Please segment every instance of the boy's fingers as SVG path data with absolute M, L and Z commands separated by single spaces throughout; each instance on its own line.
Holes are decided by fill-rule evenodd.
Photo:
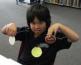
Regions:
M 11 33 L 12 36 L 15 36 L 16 34 L 15 30 L 14 32 L 13 30 Z
M 51 41 L 53 40 L 54 42 L 55 38 L 49 38 L 46 40 Z
M 53 31 L 54 30 L 48 30 L 47 35 L 52 35 Z
M 0 31 L 3 33 L 5 33 L 6 24 Z
M 11 29 L 9 27 L 7 31 L 8 35 L 13 36 L 15 36 L 16 32 L 13 30 Z
M 5 33 L 8 34 L 9 34 L 9 30 L 10 31 L 8 27 L 5 28 Z
M 13 23 L 12 23 L 5 25 L 0 31 L 2 33 L 8 35 L 16 35 L 16 25 Z
M 55 36 L 51 35 L 52 36 L 47 36 L 45 37 L 45 41 L 50 44 L 50 43 L 54 43 L 56 40 Z
M 48 35 L 45 37 L 50 38 L 55 38 L 55 36 L 53 35 Z
M 52 44 L 57 40 L 52 39 L 54 40 L 44 40 L 47 42 L 45 43 Z

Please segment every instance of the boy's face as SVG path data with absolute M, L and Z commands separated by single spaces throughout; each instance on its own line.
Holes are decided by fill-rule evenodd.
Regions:
M 33 31 L 35 35 L 39 35 L 43 33 L 46 29 L 46 23 L 42 21 L 41 23 L 35 16 L 35 20 L 34 18 L 33 22 L 30 23 L 30 27 L 32 31 Z

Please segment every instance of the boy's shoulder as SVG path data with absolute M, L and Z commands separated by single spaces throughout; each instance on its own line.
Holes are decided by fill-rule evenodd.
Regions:
M 30 29 L 29 28 L 24 26 L 25 27 L 17 27 L 17 32 L 15 38 L 16 40 L 23 41 L 27 39 L 28 39 L 28 38 L 31 34 Z
M 30 29 L 30 28 L 25 26 L 21 27 L 17 27 L 17 31 L 21 31 L 22 32 L 31 30 Z

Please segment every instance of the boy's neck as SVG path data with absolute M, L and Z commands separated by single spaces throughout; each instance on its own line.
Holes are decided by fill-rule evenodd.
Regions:
M 34 37 L 36 38 L 41 35 L 39 34 L 34 34 Z

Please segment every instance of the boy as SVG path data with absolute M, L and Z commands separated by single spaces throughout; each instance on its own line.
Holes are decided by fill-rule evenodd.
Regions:
M 66 26 L 60 23 L 56 23 L 52 25 L 50 25 L 51 23 L 51 19 L 50 14 L 48 8 L 43 6 L 39 4 L 37 4 L 32 6 L 31 6 L 27 12 L 27 16 L 26 16 L 28 27 L 21 27 L 23 28 L 16 27 L 16 24 L 15 23 L 11 23 L 6 25 L 2 28 L 2 33 L 10 36 L 15 36 L 16 40 L 18 40 L 22 42 L 20 49 L 19 55 L 18 58 L 18 62 L 24 65 L 53 65 L 55 60 L 56 55 L 59 50 L 65 49 L 69 49 L 71 45 L 72 42 L 78 41 L 79 37 L 77 33 L 76 33 L 72 30 Z M 34 47 L 40 47 L 42 50 L 42 55 L 39 57 L 34 57 L 31 53 L 31 52 Z

